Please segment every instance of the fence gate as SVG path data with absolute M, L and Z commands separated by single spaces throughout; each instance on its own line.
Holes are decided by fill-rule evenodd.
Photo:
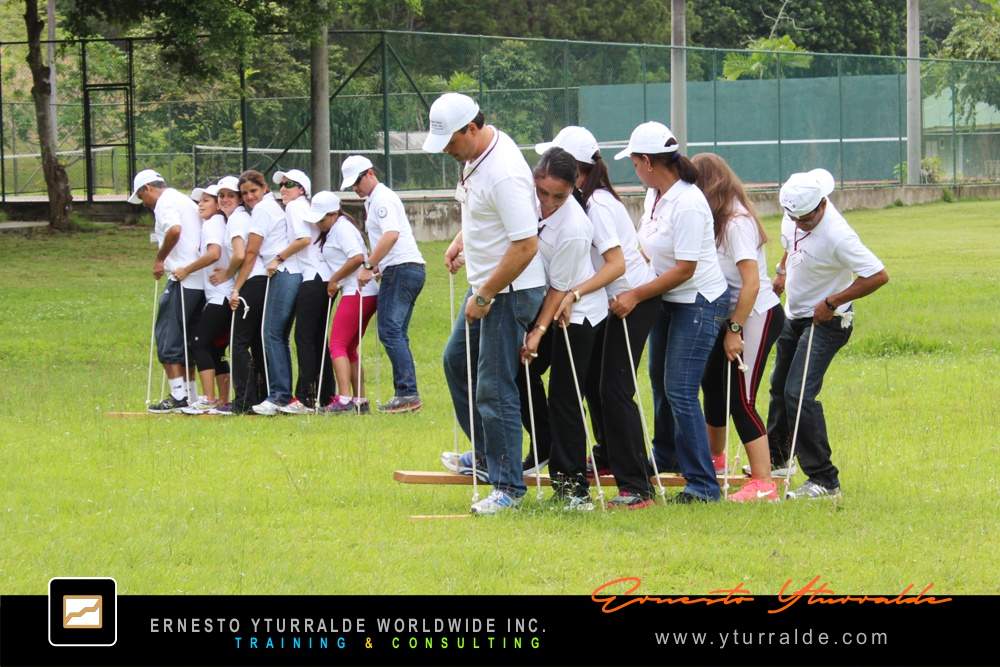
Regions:
M 124 68 L 112 68 L 118 70 L 124 69 L 125 80 L 114 81 L 115 74 L 95 77 L 92 70 L 88 76 L 87 48 L 88 42 L 83 41 L 81 51 L 81 69 L 87 202 L 92 202 L 96 191 L 112 194 L 131 191 L 131 182 L 135 172 L 133 87 L 132 44 L 131 40 L 122 40 L 120 44 L 125 56 Z

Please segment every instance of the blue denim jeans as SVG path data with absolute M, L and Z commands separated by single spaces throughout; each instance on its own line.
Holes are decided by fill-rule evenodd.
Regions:
M 416 300 L 423 288 L 426 276 L 425 265 L 417 263 L 405 263 L 387 267 L 382 274 L 377 304 L 377 326 L 379 339 L 383 345 L 392 365 L 395 396 L 413 396 L 418 395 L 415 366 L 409 343 L 408 329 Z
M 823 408 L 817 397 L 821 391 L 825 373 L 836 354 L 849 340 L 854 327 L 841 328 L 839 318 L 815 326 L 809 359 L 808 374 L 803 387 L 803 377 L 811 318 L 786 319 L 776 345 L 777 354 L 771 380 L 768 434 L 772 462 L 780 466 L 790 458 L 791 436 L 794 429 L 800 393 L 802 394 L 802 407 L 795 452 L 803 470 L 811 481 L 831 489 L 839 487 L 839 474 L 831 459 L 831 452 Z
M 661 322 L 656 325 L 650 337 L 650 371 L 653 382 L 656 425 L 672 436 L 678 468 L 686 481 L 684 492 L 708 500 L 716 500 L 721 496 L 711 458 L 704 416 L 699 398 L 699 388 L 709 356 L 728 313 L 729 298 L 724 294 L 711 303 L 699 293 L 694 304 L 664 302 Z M 657 459 L 658 465 L 665 453 L 661 451 Z M 654 358 L 662 365 L 654 368 Z
M 286 405 L 292 398 L 292 382 L 291 353 L 289 340 L 297 294 L 302 281 L 302 274 L 285 271 L 278 271 L 271 277 L 267 286 L 263 342 L 266 357 L 268 388 L 268 400 L 279 405 Z
M 477 454 L 485 454 L 490 483 L 496 488 L 516 497 L 522 497 L 526 491 L 522 471 L 522 431 L 520 415 L 520 395 L 517 384 L 518 371 L 521 366 L 519 354 L 525 333 L 535 318 L 543 300 L 545 288 L 539 287 L 499 294 L 486 317 L 469 325 L 473 389 L 475 398 L 473 425 L 469 423 L 468 387 L 466 359 L 464 301 L 443 354 L 444 371 L 459 424 L 468 437 L 474 427 Z M 469 290 L 466 299 L 473 293 Z

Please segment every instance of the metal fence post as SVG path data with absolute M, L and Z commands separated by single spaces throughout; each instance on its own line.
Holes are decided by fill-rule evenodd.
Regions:
M 387 184 L 390 189 L 393 187 L 393 175 L 391 159 L 389 124 L 389 105 L 388 82 L 388 57 L 387 34 L 383 30 L 381 47 L 382 55 L 382 74 L 381 72 L 383 95 L 383 131 L 385 170 Z
M 5 174 L 6 168 L 4 142 L 4 127 L 3 104 L 3 99 L 2 76 L 0 76 L 0 202 L 6 202 L 6 187 Z M 2 45 L 0 45 L 0 73 L 2 73 Z
M 643 111 L 642 117 L 644 122 L 648 121 L 647 86 L 647 75 L 646 64 L 645 45 L 639 45 L 640 64 L 642 83 L 642 89 Z
M 563 44 L 563 97 L 563 126 L 570 125 L 569 114 L 569 95 L 568 91 L 569 85 L 569 41 L 564 39 Z
M 86 41 L 81 41 L 81 81 L 82 91 L 84 135 L 84 156 L 86 180 L 86 196 L 88 202 L 93 203 L 94 187 L 94 178 L 91 146 L 92 142 L 89 96 L 87 85 L 88 77 L 87 72 Z
M 135 124 L 135 97 L 134 74 L 134 40 L 129 38 L 127 42 L 128 85 L 127 98 L 127 138 L 128 148 L 127 181 L 126 186 L 129 190 L 136 171 L 137 160 L 136 155 Z
M 783 178 L 782 155 L 782 116 L 781 109 L 782 105 L 781 90 L 782 71 L 781 68 L 781 55 L 780 52 L 776 54 L 776 74 L 777 96 L 777 160 L 778 174 L 777 183 L 780 188 Z
M 718 121 L 717 117 L 718 109 L 717 92 L 718 70 L 718 50 L 713 48 L 712 67 L 712 84 L 713 136 L 713 149 L 718 153 Z
M 957 110 L 955 77 L 951 76 L 951 83 L 952 129 L 951 127 L 952 139 L 953 169 L 953 175 L 952 182 L 953 186 L 957 186 L 958 162 L 958 144 L 956 116 Z
M 843 116 L 844 112 L 842 78 L 842 64 L 843 56 L 836 58 L 838 86 L 838 98 L 839 146 L 839 157 L 840 187 L 843 188 L 845 180 L 844 175 L 845 168 L 844 161 L 844 125 Z
M 241 149 L 241 171 L 246 171 L 248 168 L 248 151 L 247 128 L 247 111 L 245 63 L 243 61 L 243 55 L 241 54 L 239 66 L 240 98 Z
M 483 97 L 484 92 L 483 73 L 483 60 L 484 50 L 483 45 L 484 37 L 481 35 L 478 36 L 478 70 L 477 74 L 479 94 L 479 102 L 480 106 L 486 106 Z
M 905 65 L 905 61 L 897 60 L 897 108 L 898 112 L 897 119 L 898 155 L 898 161 L 899 167 L 898 171 L 899 177 L 899 184 L 904 186 L 906 179 L 904 176 L 905 166 L 904 149 L 903 145 L 904 125 L 904 121 L 903 117 L 905 110 L 902 99 L 902 74 L 898 68 L 901 63 Z

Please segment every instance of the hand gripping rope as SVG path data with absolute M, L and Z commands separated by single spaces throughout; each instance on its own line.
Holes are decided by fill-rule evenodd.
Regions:
M 792 472 L 792 465 L 795 459 L 795 451 L 805 388 L 807 377 L 815 324 L 811 322 L 807 341 L 806 356 L 803 365 L 802 379 L 793 432 L 790 452 L 787 463 L 787 470 L 784 482 L 784 492 L 783 497 L 786 497 L 789 489 Z
M 473 397 L 472 370 L 469 325 L 467 317 L 465 320 L 465 346 L 467 373 L 467 390 L 469 410 L 469 434 L 472 446 L 472 475 L 473 487 L 472 502 L 475 503 L 480 499 L 478 490 L 477 457 L 475 442 L 474 408 Z
M 271 277 L 269 274 L 266 282 L 262 309 L 261 326 L 260 330 L 261 342 L 265 380 L 267 386 L 268 398 L 271 394 L 267 361 L 266 344 L 265 336 L 266 316 L 266 312 L 269 288 Z
M 325 361 L 329 354 L 329 337 L 330 319 L 333 297 L 328 296 L 328 303 L 326 311 L 325 325 L 323 331 L 323 342 L 321 346 L 321 362 L 319 372 L 317 391 L 315 402 L 315 413 L 320 414 L 322 407 L 321 401 L 322 389 L 323 375 L 325 368 Z
M 149 353 L 149 359 L 146 400 L 145 403 L 147 407 L 151 404 L 152 376 L 155 341 L 155 330 L 156 316 L 158 311 L 159 293 L 159 279 L 154 279 L 154 284 L 151 329 Z
M 642 402 L 638 384 L 636 370 L 633 364 L 633 355 L 629 335 L 627 323 L 627 317 L 621 319 L 623 327 L 627 350 L 629 358 L 628 363 L 629 368 L 632 375 L 635 392 L 636 400 L 640 414 L 641 425 L 646 446 L 646 450 L 652 463 L 660 497 L 665 503 L 665 489 L 659 475 L 658 467 L 655 460 L 652 449 L 652 445 L 646 421 Z
M 230 357 L 233 362 L 233 371 L 235 371 L 234 335 L 236 315 L 236 310 L 233 310 L 231 316 L 230 342 L 229 351 Z M 245 319 L 249 311 L 249 305 L 243 297 L 237 297 L 243 304 L 244 309 L 242 319 Z M 230 405 L 235 401 L 235 381 L 230 381 Z M 232 378 L 235 380 L 235 373 Z
M 528 397 L 529 411 L 529 416 L 531 431 L 531 439 L 535 474 L 536 490 L 536 496 L 539 501 L 543 501 L 543 493 L 541 487 L 541 483 L 538 454 L 537 449 L 537 442 L 533 403 L 529 366 L 530 361 L 526 360 L 523 363 L 524 367 L 526 388 Z M 525 333 L 525 342 L 527 335 Z
M 587 453 L 589 460 L 594 461 L 593 454 L 593 447 L 588 423 L 579 384 L 578 377 L 576 372 L 568 330 L 568 326 L 563 326 L 562 328 L 570 363 L 573 379 L 586 437 Z M 595 460 L 594 465 L 594 478 L 598 493 L 598 497 L 602 510 L 606 509 L 604 493 L 601 485 L 599 472 Z
M 455 319 L 455 280 L 454 275 L 449 269 L 449 310 L 450 314 L 449 327 L 449 335 Z M 458 424 L 457 420 L 453 420 L 453 446 L 452 451 L 458 451 Z
M 185 304 L 184 289 L 181 281 L 177 281 L 180 293 L 181 309 L 182 329 L 184 356 L 184 372 L 183 377 L 185 390 L 185 394 L 188 405 L 192 405 L 190 393 L 190 370 L 188 354 L 188 341 L 186 323 L 186 311 Z

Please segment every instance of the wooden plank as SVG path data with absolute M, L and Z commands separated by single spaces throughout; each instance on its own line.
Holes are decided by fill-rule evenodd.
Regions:
M 105 413 L 105 416 L 115 418 L 138 417 L 163 417 L 176 415 L 186 417 L 220 417 L 224 415 L 205 414 L 199 415 L 190 415 L 182 413 L 173 412 L 169 413 L 158 413 L 131 411 L 110 411 Z
M 405 484 L 444 485 L 472 485 L 472 475 L 464 475 L 446 471 L 426 471 L 398 470 L 392 475 L 395 481 Z M 684 478 L 678 474 L 668 473 L 662 473 L 659 478 L 664 486 L 675 487 L 684 486 L 685 482 Z M 740 476 L 729 476 L 730 487 L 739 487 L 749 481 L 750 477 Z M 616 486 L 614 477 L 610 475 L 601 475 L 601 482 L 602 486 L 612 487 Z M 530 488 L 535 486 L 536 480 L 534 475 L 525 475 L 524 482 Z M 542 474 L 540 478 L 542 486 L 551 486 L 551 478 L 546 474 Z M 718 477 L 720 484 L 724 483 L 724 477 Z M 651 478 L 655 487 L 655 478 Z M 480 484 L 489 484 L 484 481 Z
M 471 512 L 466 514 L 455 514 L 433 515 L 412 515 L 408 518 L 412 520 L 435 520 L 442 519 L 446 520 L 459 519 L 467 519 L 472 517 Z

